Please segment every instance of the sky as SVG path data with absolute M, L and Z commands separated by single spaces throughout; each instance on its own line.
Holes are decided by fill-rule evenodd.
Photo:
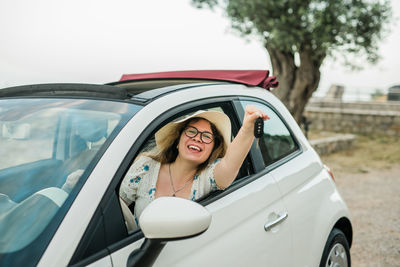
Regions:
M 163 0 L 34 0 L 0 0 L 0 88 L 18 85 L 59 82 L 92 83 L 100 84 L 119 80 L 122 74 L 182 70 L 211 69 L 272 69 L 268 53 L 257 39 L 245 39 L 231 29 L 229 20 L 222 12 L 195 8 L 190 5 L 190 0 L 167 1 Z M 358 92 L 370 92 L 376 89 L 385 90 L 389 87 L 400 83 L 400 55 L 399 51 L 400 37 L 399 20 L 390 25 L 391 33 L 381 42 L 380 49 L 381 60 L 377 65 L 363 64 L 365 70 L 353 72 L 336 60 L 326 59 L 321 69 L 321 81 L 317 94 L 323 95 L 332 84 L 344 85 L 347 90 Z M 400 17 L 400 0 L 391 0 L 395 17 Z

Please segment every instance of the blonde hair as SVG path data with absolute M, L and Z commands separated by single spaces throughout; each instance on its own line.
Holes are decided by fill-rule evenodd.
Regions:
M 179 143 L 181 135 L 183 131 L 190 123 L 200 121 L 198 120 L 203 120 L 207 121 L 210 125 L 214 138 L 213 145 L 213 149 L 209 157 L 206 161 L 202 163 L 198 166 L 197 170 L 200 171 L 204 170 L 207 166 L 207 165 L 224 156 L 226 152 L 224 145 L 224 141 L 223 137 L 214 124 L 207 120 L 203 118 L 199 117 L 194 117 L 192 118 L 180 123 L 176 123 L 169 133 L 163 139 L 158 141 L 158 145 L 150 151 L 145 153 L 146 155 L 162 164 L 171 163 L 175 161 L 179 153 L 177 147 Z

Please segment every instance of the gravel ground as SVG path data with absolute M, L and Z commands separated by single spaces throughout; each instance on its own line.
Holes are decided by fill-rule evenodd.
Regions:
M 340 166 L 330 166 L 333 170 L 338 188 L 342 196 L 345 200 L 350 210 L 352 217 L 354 235 L 351 251 L 352 265 L 356 267 L 361 266 L 400 266 L 400 164 L 394 164 L 388 169 L 372 169 L 368 168 L 361 173 L 342 172 Z

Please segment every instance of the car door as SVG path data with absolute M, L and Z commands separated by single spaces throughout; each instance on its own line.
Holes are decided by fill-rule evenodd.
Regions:
M 187 239 L 175 241 L 169 241 L 159 255 L 154 266 L 243 266 L 247 265 L 256 266 L 291 266 L 292 243 L 290 227 L 285 223 L 287 213 L 282 202 L 279 190 L 273 178 L 266 170 L 259 168 L 261 159 L 252 154 L 251 161 L 244 164 L 251 164 L 254 171 L 237 180 L 226 190 L 212 193 L 209 197 L 200 202 L 209 210 L 212 216 L 212 221 L 208 230 L 199 236 Z M 126 246 L 113 250 L 111 256 L 114 266 L 124 266 L 133 250 L 139 247 L 143 241 L 138 231 L 133 233 L 131 239 L 135 234 L 137 240 Z M 231 104 L 225 102 L 221 104 L 214 104 L 206 108 L 219 108 L 225 111 L 233 122 L 234 133 L 236 133 L 240 125 L 240 119 L 236 116 L 243 117 L 243 109 L 238 105 L 236 110 Z M 192 103 L 185 111 L 192 112 L 194 107 L 201 109 L 198 103 Z M 171 116 L 177 112 L 171 111 Z
M 280 199 L 280 194 L 271 176 L 267 174 L 261 176 L 246 185 L 236 185 L 238 189 L 205 206 L 212 213 L 212 222 L 210 227 L 205 233 L 198 237 L 186 240 L 171 242 L 167 245 L 157 260 L 155 266 L 163 266 L 168 265 L 185 266 L 189 265 L 196 266 L 202 265 L 217 266 L 245 266 L 249 264 L 253 266 L 288 266 L 290 258 L 287 253 L 291 251 L 291 238 L 290 229 L 283 223 L 269 229 L 264 227 L 285 216 L 285 211 Z
M 315 266 L 319 263 L 326 237 L 326 229 L 330 229 L 329 223 L 329 211 L 322 212 L 329 201 L 323 200 L 331 197 L 336 198 L 330 179 L 325 179 L 320 161 L 314 150 L 310 149 L 304 142 L 300 146 L 300 140 L 296 140 L 303 138 L 300 130 L 293 122 L 289 128 L 290 115 L 283 110 L 279 112 L 269 104 L 259 100 L 246 99 L 240 102 L 244 106 L 250 104 L 257 106 L 270 116 L 270 120 L 267 121 L 264 126 L 264 135 L 260 139 L 259 147 L 264 161 L 265 167 L 270 170 L 270 174 L 275 180 L 281 193 L 284 204 L 291 217 L 287 220 L 293 229 L 293 245 L 296 249 L 294 250 L 293 259 L 299 266 Z

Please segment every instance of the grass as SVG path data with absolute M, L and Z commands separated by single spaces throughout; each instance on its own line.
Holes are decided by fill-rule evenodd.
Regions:
M 395 164 L 400 164 L 400 137 L 376 136 L 358 136 L 354 146 L 346 150 L 327 155 L 322 156 L 322 161 L 336 171 L 344 171 L 354 173 L 364 173 L 369 172 L 370 169 L 388 169 Z

